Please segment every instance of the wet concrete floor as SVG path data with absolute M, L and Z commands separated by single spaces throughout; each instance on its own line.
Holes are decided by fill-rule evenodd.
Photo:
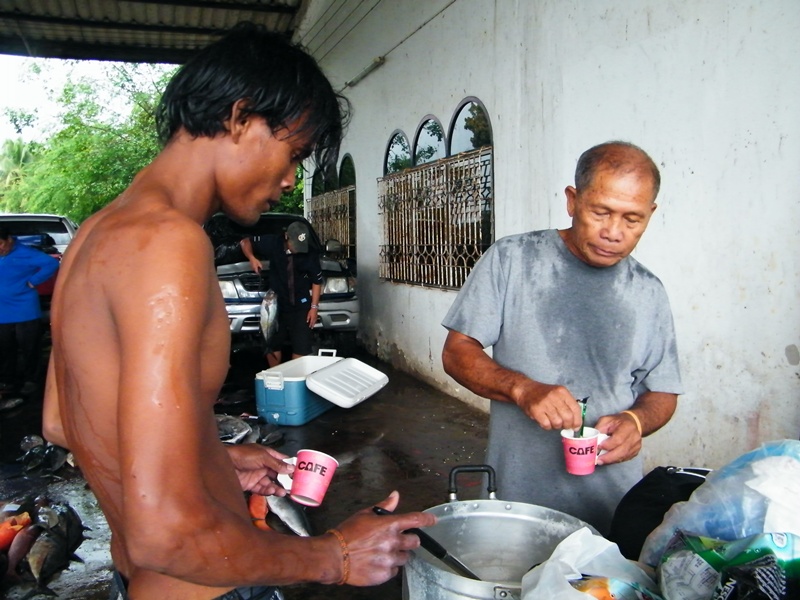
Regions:
M 278 428 L 283 438 L 272 446 L 289 455 L 308 446 L 336 456 L 341 462 L 322 507 L 305 509 L 313 534 L 319 534 L 338 524 L 353 513 L 385 498 L 392 490 L 397 489 L 401 496 L 399 511 L 423 510 L 447 502 L 448 473 L 453 466 L 483 463 L 488 416 L 367 355 L 357 355 L 360 359 L 388 375 L 389 384 L 373 397 L 350 409 L 335 407 L 302 426 Z M 0 414 L 0 500 L 31 494 L 46 494 L 53 499 L 65 501 L 74 507 L 91 531 L 76 553 L 84 562 L 74 562 L 52 580 L 49 587 L 63 599 L 99 600 L 107 598 L 111 561 L 108 549 L 109 533 L 104 519 L 78 470 L 66 467 L 58 472 L 59 477 L 19 476 L 20 464 L 14 461 L 22 454 L 18 444 L 24 435 L 40 433 L 41 398 L 32 398 L 20 408 Z M 255 373 L 265 368 L 260 357 L 243 351 L 234 355 L 231 371 L 216 411 L 238 416 L 243 413 L 256 414 L 253 383 Z M 341 587 L 306 584 L 284 588 L 286 600 L 400 600 L 402 593 L 401 575 L 382 585 L 370 588 Z M 480 476 L 468 474 L 460 480 L 459 499 L 479 498 L 483 483 Z M 17 585 L 0 589 L 0 597 L 17 600 L 31 590 L 31 585 Z

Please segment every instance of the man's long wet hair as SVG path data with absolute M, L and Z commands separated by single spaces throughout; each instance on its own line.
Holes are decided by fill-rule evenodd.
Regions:
M 637 171 L 649 174 L 653 184 L 653 200 L 658 194 L 661 182 L 659 169 L 649 155 L 639 147 L 629 142 L 614 140 L 597 145 L 585 151 L 580 157 L 577 164 L 575 174 L 575 188 L 579 191 L 590 187 L 597 172 L 602 169 L 608 169 L 614 172 L 624 173 Z
M 224 121 L 230 117 L 233 104 L 242 98 L 247 101 L 244 112 L 262 117 L 274 132 L 295 122 L 300 123 L 297 134 L 306 137 L 314 148 L 313 155 L 318 167 L 325 168 L 336 163 L 339 148 L 349 116 L 349 102 L 335 91 L 313 58 L 298 46 L 258 25 L 241 22 L 222 38 L 203 49 L 179 69 L 166 88 L 156 112 L 156 122 L 160 140 L 166 145 L 183 126 L 190 135 L 213 137 L 226 131 Z

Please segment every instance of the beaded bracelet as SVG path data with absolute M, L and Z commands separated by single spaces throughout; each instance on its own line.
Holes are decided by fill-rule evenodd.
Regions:
M 621 414 L 627 414 L 631 416 L 634 420 L 638 431 L 640 436 L 642 436 L 643 431 L 641 422 L 639 418 L 636 414 L 631 411 L 627 410 L 623 410 L 625 411 L 621 411 Z
M 348 546 L 341 532 L 335 529 L 329 529 L 326 533 L 333 534 L 338 540 L 342 554 L 343 562 L 343 574 L 341 579 L 337 583 L 337 585 L 342 585 L 346 584 L 350 574 L 350 559 Z

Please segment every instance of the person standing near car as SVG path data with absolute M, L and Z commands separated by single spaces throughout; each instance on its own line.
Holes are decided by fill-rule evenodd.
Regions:
M 281 599 L 278 586 L 306 582 L 363 586 L 380 584 L 396 575 L 420 540 L 404 530 L 434 525 L 436 518 L 423 512 L 382 517 L 367 507 L 321 536 L 299 537 L 258 529 L 250 518 L 244 492 L 285 496 L 276 476 L 294 472 L 279 451 L 257 444 L 224 445 L 219 438 L 213 409 L 229 369 L 231 345 L 229 323 L 213 262 L 214 249 L 202 225 L 218 211 L 244 226 L 251 225 L 293 187 L 298 164 L 312 154 L 322 168 L 335 163 L 347 110 L 312 57 L 284 39 L 250 23 L 238 27 L 188 60 L 166 86 L 157 111 L 158 128 L 165 146 L 119 197 L 83 223 L 62 263 L 52 306 L 53 345 L 45 397 L 43 431 L 48 440 L 71 450 L 112 531 L 111 551 L 116 572 L 114 598 L 204 600 Z M 377 504 L 393 512 L 400 499 L 395 491 Z
M 261 259 L 270 261 L 269 276 L 270 288 L 276 293 L 278 301 L 278 331 L 269 341 L 265 356 L 270 368 L 282 363 L 282 350 L 287 341 L 291 346 L 293 359 L 310 354 L 312 350 L 312 331 L 317 319 L 323 279 L 318 251 L 310 247 L 310 234 L 307 226 L 299 221 L 293 221 L 282 235 L 262 235 L 244 239 L 240 242 L 242 250 L 256 273 L 260 273 L 262 269 Z
M 59 269 L 59 261 L 43 252 L 20 243 L 12 236 L 7 226 L 0 224 L 0 391 L 30 395 L 37 391 L 41 361 L 41 342 L 44 331 L 40 301 L 36 287 L 51 278 Z

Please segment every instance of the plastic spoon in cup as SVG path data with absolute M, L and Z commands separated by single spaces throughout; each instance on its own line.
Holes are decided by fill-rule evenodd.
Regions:
M 586 410 L 587 404 L 589 397 L 584 398 L 576 400 L 581 406 L 581 425 L 576 437 L 581 439 L 584 435 L 584 430 Z

